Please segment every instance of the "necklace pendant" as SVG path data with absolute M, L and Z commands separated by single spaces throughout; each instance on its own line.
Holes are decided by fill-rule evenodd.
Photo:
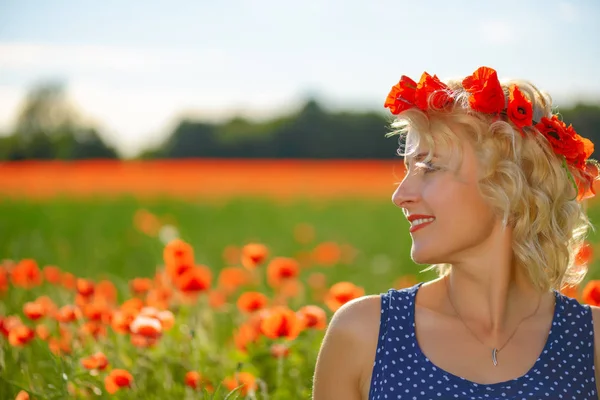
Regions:
M 492 359 L 494 366 L 497 366 L 498 362 L 497 361 L 497 350 L 495 347 L 492 352 Z

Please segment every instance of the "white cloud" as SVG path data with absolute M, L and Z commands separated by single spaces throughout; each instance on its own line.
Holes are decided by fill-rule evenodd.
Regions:
M 165 69 L 184 68 L 191 66 L 209 66 L 216 71 L 225 64 L 229 62 L 226 53 L 218 49 L 204 49 L 200 52 L 192 52 L 182 49 L 147 49 L 107 46 L 28 43 L 0 42 L 0 68 L 10 70 L 32 69 L 69 71 L 80 70 L 95 70 L 121 72 L 159 72 Z
M 515 28 L 505 21 L 497 20 L 488 20 L 486 21 L 482 21 L 479 25 L 479 30 L 484 41 L 491 44 L 500 45 L 504 45 L 513 43 L 517 36 Z

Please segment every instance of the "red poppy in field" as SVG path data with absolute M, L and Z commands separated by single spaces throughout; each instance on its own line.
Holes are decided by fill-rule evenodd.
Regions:
M 9 275 L 8 272 L 4 266 L 0 266 L 0 292 L 4 292 L 8 290 L 9 279 Z
M 24 259 L 19 262 L 11 272 L 11 279 L 13 284 L 20 287 L 29 288 L 40 285 L 42 282 L 42 275 L 37 263 L 34 259 Z
M 240 325 L 238 329 L 234 332 L 233 336 L 233 340 L 234 344 L 240 351 L 245 352 L 247 351 L 247 346 L 251 343 L 253 343 L 257 341 L 260 335 L 260 333 L 256 326 L 251 323 L 245 323 Z
M 19 316 L 13 316 L 1 317 L 0 315 L 0 333 L 1 333 L 6 337 L 8 337 L 9 333 L 12 328 L 23 324 Z
M 192 388 L 192 389 L 196 389 L 204 391 L 205 390 L 210 393 L 214 393 L 214 388 L 208 379 L 202 376 L 199 372 L 195 371 L 188 371 L 185 376 L 184 380 L 186 385 Z
M 42 306 L 44 314 L 47 315 L 52 315 L 56 312 L 57 308 L 57 307 L 54 302 L 51 298 L 45 295 L 42 295 L 35 300 L 35 304 L 36 303 Z
M 82 310 L 83 314 L 88 320 L 93 321 L 97 321 L 108 320 L 111 313 L 111 311 L 106 303 L 99 301 L 93 301 L 82 306 Z
M 571 285 L 563 287 L 560 291 L 561 293 L 566 296 L 575 299 L 579 299 L 579 287 L 577 286 L 575 286 Z
M 331 311 L 336 311 L 344 304 L 356 298 L 363 296 L 365 292 L 363 288 L 357 286 L 350 282 L 340 282 L 333 285 L 330 289 L 326 296 L 325 301 L 326 304 Z
M 12 346 L 19 347 L 25 346 L 28 343 L 35 338 L 35 333 L 32 329 L 27 326 L 23 325 L 16 325 L 11 328 L 8 335 L 9 342 Z
M 195 263 L 194 258 L 194 252 L 192 246 L 180 239 L 174 239 L 165 246 L 163 253 L 163 258 L 165 263 L 167 274 L 174 280 L 189 269 L 193 268 Z
M 242 250 L 241 259 L 242 265 L 248 269 L 253 269 L 257 267 L 263 263 L 267 258 L 269 254 L 268 249 L 265 245 L 258 243 L 250 243 L 243 246 Z
M 45 266 L 43 269 L 43 275 L 45 280 L 50 283 L 56 285 L 61 283 L 62 276 L 61 275 L 61 271 L 58 267 L 49 265 L 50 266 Z
M 141 295 L 145 294 L 151 290 L 152 288 L 152 280 L 149 278 L 139 278 L 139 277 L 131 280 L 129 284 L 131 292 L 136 295 Z
M 287 257 L 275 257 L 269 264 L 266 272 L 267 276 L 267 280 L 270 286 L 275 288 L 281 285 L 282 282 L 286 280 L 298 277 L 300 270 L 297 260 Z
M 126 334 L 130 332 L 130 326 L 134 319 L 137 313 L 133 311 L 129 310 L 118 310 L 113 312 L 111 322 L 110 324 L 113 330 L 114 331 L 121 334 Z
M 327 317 L 325 312 L 322 308 L 315 305 L 306 305 L 299 309 L 297 313 L 299 317 L 303 323 L 305 328 L 311 328 L 321 330 L 325 328 L 327 324 Z
M 78 293 L 82 296 L 87 298 L 88 297 L 94 294 L 94 290 L 95 288 L 94 283 L 90 280 L 84 279 L 79 277 L 76 281 L 76 289 Z
M 45 309 L 43 305 L 36 302 L 28 302 L 24 304 L 23 308 L 23 312 L 27 318 L 34 321 L 39 319 L 45 316 Z
M 245 292 L 238 298 L 237 302 L 237 306 L 240 311 L 246 313 L 250 313 L 264 308 L 268 305 L 268 300 L 267 296 L 260 292 Z
M 108 360 L 104 353 L 98 352 L 94 354 L 81 360 L 81 363 L 83 367 L 90 370 L 94 369 L 103 370 L 108 366 Z
M 15 400 L 29 400 L 30 398 L 29 393 L 21 389 L 15 398 Z
M 113 369 L 105 378 L 105 387 L 108 393 L 112 394 L 116 393 L 119 389 L 130 387 L 133 382 L 133 377 L 128 371 L 121 369 Z
M 270 339 L 284 338 L 291 340 L 295 339 L 300 333 L 303 327 L 303 322 L 298 317 L 295 312 L 288 308 L 283 306 L 272 307 L 263 318 L 260 325 L 262 333 Z
M 95 286 L 95 295 L 97 299 L 100 298 L 111 304 L 116 304 L 118 297 L 118 292 L 113 282 L 109 280 L 105 279 L 98 282 Z
M 583 289 L 582 295 L 582 299 L 584 303 L 589 305 L 596 306 L 600 306 L 600 280 L 592 280 L 587 283 Z
M 174 282 L 177 288 L 181 291 L 187 293 L 204 291 L 210 288 L 212 280 L 212 273 L 210 269 L 203 265 L 196 265 L 189 269 L 188 269 L 176 278 Z
M 162 326 L 160 321 L 156 318 L 140 315 L 138 315 L 132 322 L 130 326 L 130 331 L 135 334 L 150 338 L 156 338 L 162 336 Z
M 234 376 L 227 377 L 223 380 L 223 384 L 225 388 L 230 391 L 240 387 L 236 393 L 244 397 L 250 393 L 254 393 L 257 389 L 257 385 L 255 376 L 250 373 L 246 372 L 241 372 L 234 374 Z
M 339 263 L 341 259 L 342 253 L 341 247 L 337 243 L 333 242 L 323 242 L 314 248 L 312 252 L 312 258 L 315 263 L 320 265 L 327 266 L 332 266 Z
M 78 310 L 75 306 L 71 305 L 62 306 L 55 314 L 54 317 L 58 322 L 67 323 L 75 321 L 78 318 L 79 314 Z

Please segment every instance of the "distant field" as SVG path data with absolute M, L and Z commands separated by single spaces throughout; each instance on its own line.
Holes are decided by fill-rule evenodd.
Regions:
M 300 197 L 316 200 L 350 197 L 381 199 L 389 198 L 396 182 L 402 179 L 404 168 L 400 159 L 383 161 L 347 160 L 243 160 L 202 159 L 198 160 L 164 160 L 135 162 L 107 161 L 91 161 L 61 162 L 57 161 L 0 163 L 0 195 L 19 198 L 49 198 L 59 195 L 78 198 L 95 196 L 112 197 L 130 195 L 140 198 L 153 198 L 161 196 L 190 199 L 218 199 L 234 197 L 253 196 L 292 201 Z

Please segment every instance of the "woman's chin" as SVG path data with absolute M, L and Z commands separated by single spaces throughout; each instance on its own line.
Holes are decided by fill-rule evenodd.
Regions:
M 415 264 L 426 264 L 430 265 L 433 264 L 444 263 L 440 259 L 439 255 L 429 251 L 419 250 L 413 248 L 411 251 L 411 258 Z

